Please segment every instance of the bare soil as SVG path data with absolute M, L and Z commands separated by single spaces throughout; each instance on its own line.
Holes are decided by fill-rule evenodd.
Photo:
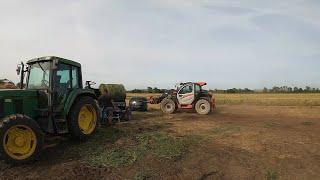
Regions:
M 77 152 L 83 149 L 72 149 L 78 147 L 78 143 L 64 138 L 57 140 L 58 145 L 45 149 L 39 161 L 27 165 L 17 166 L 10 166 L 0 161 L 0 179 L 320 179 L 320 107 L 306 107 L 232 105 L 224 105 L 217 108 L 214 112 L 207 116 L 201 116 L 189 111 L 181 111 L 171 115 L 163 115 L 157 110 L 151 110 L 145 113 L 134 113 L 134 120 L 118 124 L 113 127 L 100 127 L 107 132 L 109 129 L 122 131 L 117 136 L 99 137 L 104 139 L 96 145 L 90 145 L 89 150 L 100 153 L 116 147 L 125 153 L 139 146 L 136 136 L 143 135 L 147 133 L 165 133 L 177 140 L 188 137 L 198 137 L 186 139 L 194 142 L 188 146 L 184 144 L 177 150 L 174 145 L 172 150 L 176 150 L 179 156 L 161 156 L 164 152 L 153 151 L 147 152 L 142 156 L 130 156 L 130 161 L 123 161 L 119 165 L 117 157 L 123 159 L 121 155 L 105 162 L 116 162 L 103 164 L 93 164 L 86 160 L 90 155 L 82 154 Z M 150 139 L 146 143 L 153 145 L 157 143 Z M 82 142 L 83 146 L 90 142 Z M 164 147 L 153 146 L 160 149 Z

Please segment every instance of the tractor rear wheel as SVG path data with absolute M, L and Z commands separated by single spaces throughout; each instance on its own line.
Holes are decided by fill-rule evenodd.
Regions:
M 0 138 L 1 140 L 0 153 L 6 162 L 12 164 L 21 164 L 33 161 L 38 158 L 43 147 L 44 141 L 44 135 L 42 131 L 36 122 L 32 119 L 28 117 L 23 115 L 18 114 L 16 115 L 12 115 L 4 119 L 0 123 Z
M 160 106 L 163 113 L 170 114 L 174 113 L 176 110 L 177 109 L 176 106 L 175 102 L 171 99 L 165 99 L 161 101 L 161 105 Z
M 68 123 L 69 132 L 70 132 L 73 137 L 80 139 L 87 138 L 85 137 L 89 136 L 94 133 L 97 127 L 99 115 L 99 110 L 96 102 L 93 98 L 89 97 L 82 97 L 81 99 L 76 102 L 75 103 L 72 108 L 69 114 Z
M 198 114 L 205 115 L 209 114 L 211 110 L 211 106 L 209 101 L 205 99 L 201 99 L 199 100 L 198 100 L 195 106 L 195 109 Z

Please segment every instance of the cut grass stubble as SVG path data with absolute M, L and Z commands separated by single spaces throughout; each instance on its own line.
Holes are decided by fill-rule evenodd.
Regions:
M 190 146 L 200 142 L 200 137 L 196 136 L 175 137 L 167 133 L 163 132 L 146 132 L 134 135 L 132 134 L 127 134 L 114 128 L 100 129 L 94 136 L 87 141 L 83 143 L 74 146 L 67 151 L 70 152 L 77 152 L 79 157 L 81 158 L 80 160 L 88 163 L 93 166 L 100 166 L 113 167 L 126 166 L 131 164 L 147 155 L 155 156 L 155 158 L 162 158 L 171 160 L 175 161 L 181 159 L 187 152 Z M 114 144 L 119 138 L 124 139 L 130 139 L 136 142 L 134 145 L 129 145 L 131 144 L 121 146 L 117 145 L 113 146 L 109 144 Z

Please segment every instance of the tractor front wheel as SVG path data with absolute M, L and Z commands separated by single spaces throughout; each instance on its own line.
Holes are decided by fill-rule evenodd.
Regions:
M 171 99 L 164 99 L 163 101 L 162 99 L 161 106 L 160 104 L 162 112 L 167 114 L 171 114 L 175 112 L 177 108 L 176 109 L 176 105 L 175 102 Z
M 97 127 L 98 120 L 99 116 L 99 110 L 97 104 L 93 98 L 89 97 L 83 97 L 77 101 L 73 106 L 69 114 L 68 123 L 69 132 L 70 132 L 72 136 L 78 139 L 82 139 L 87 137 L 94 133 Z
M 195 109 L 198 114 L 205 115 L 209 114 L 211 110 L 211 106 L 209 101 L 204 99 L 200 99 L 200 101 L 199 99 L 195 105 Z
M 18 114 L 16 115 L 12 115 L 3 119 L 0 123 L 0 138 L 1 140 L 0 153 L 6 162 L 12 164 L 21 164 L 33 161 L 38 158 L 43 147 L 44 141 L 44 135 L 42 131 L 36 122 L 32 119 L 28 117 L 23 115 Z

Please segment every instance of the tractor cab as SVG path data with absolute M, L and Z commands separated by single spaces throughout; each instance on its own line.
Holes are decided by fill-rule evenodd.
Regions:
M 26 114 L 31 117 L 36 119 L 42 128 L 47 132 L 53 133 L 56 132 L 61 131 L 59 127 L 55 126 L 55 123 L 50 123 L 50 121 L 54 121 L 57 119 L 66 119 L 66 115 L 63 111 L 67 103 L 68 98 L 71 92 L 75 91 L 82 88 L 81 69 L 81 65 L 73 61 L 57 57 L 51 56 L 46 57 L 36 58 L 28 61 L 26 66 L 22 63 L 18 65 L 17 72 L 21 77 L 20 85 L 24 85 L 24 79 L 26 79 L 24 91 L 36 92 L 37 100 L 37 108 L 34 109 L 35 114 Z M 51 120 L 42 120 L 42 115 L 45 114 L 44 118 L 48 118 Z M 20 87 L 22 90 L 23 86 Z
M 45 93 L 48 97 L 48 107 L 52 107 L 55 111 L 61 110 L 62 107 L 67 99 L 68 95 L 74 90 L 82 88 L 81 69 L 81 65 L 73 61 L 55 57 L 46 57 L 33 59 L 27 62 L 27 67 L 25 71 L 21 73 L 23 77 L 23 73 L 27 71 L 26 84 L 26 90 L 37 90 L 40 92 Z M 21 66 L 25 66 L 22 63 Z

